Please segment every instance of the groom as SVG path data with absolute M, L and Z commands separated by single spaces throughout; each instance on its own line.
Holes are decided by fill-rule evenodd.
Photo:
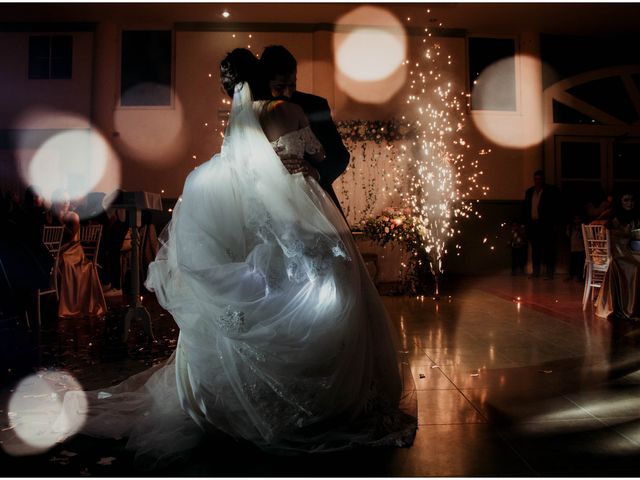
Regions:
M 301 107 L 307 116 L 311 129 L 324 148 L 326 159 L 322 162 L 311 165 L 307 160 L 283 159 L 285 165 L 291 174 L 300 172 L 314 177 L 333 200 L 337 207 L 342 211 L 337 197 L 332 187 L 333 181 L 339 177 L 346 169 L 350 158 L 349 152 L 344 145 L 331 116 L 330 108 L 326 99 L 318 96 L 296 91 L 297 61 L 287 49 L 280 45 L 273 45 L 265 48 L 260 59 L 268 79 L 271 93 L 274 98 L 285 98 Z

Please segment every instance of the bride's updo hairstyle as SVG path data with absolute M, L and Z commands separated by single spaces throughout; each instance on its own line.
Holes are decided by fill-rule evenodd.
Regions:
M 260 61 L 247 49 L 243 48 L 238 48 L 227 54 L 220 64 L 220 76 L 222 86 L 229 97 L 233 97 L 235 86 L 240 83 L 248 82 L 252 92 L 254 100 L 270 98 L 268 86 Z

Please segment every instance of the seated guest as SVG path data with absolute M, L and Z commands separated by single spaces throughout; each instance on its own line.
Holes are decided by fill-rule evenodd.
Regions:
M 627 191 L 618 196 L 614 206 L 613 213 L 609 219 L 603 222 L 610 231 L 612 250 L 614 255 L 622 254 L 628 245 L 631 238 L 631 231 L 640 227 L 640 211 L 636 208 L 635 201 L 635 194 L 631 192 Z
M 76 212 L 71 211 L 68 194 L 62 190 L 57 190 L 52 196 L 52 213 L 54 222 L 65 227 L 60 254 L 61 266 L 60 293 L 58 313 L 59 317 L 72 317 L 101 316 L 106 313 L 106 305 L 97 271 L 94 264 L 85 257 L 80 241 L 80 219 Z
M 585 209 L 588 222 L 592 222 L 595 220 L 610 220 L 614 212 L 614 196 L 610 193 L 605 195 L 601 190 L 586 204 Z
M 635 200 L 635 194 L 630 192 L 626 192 L 621 194 L 618 201 L 615 206 L 613 216 L 608 227 L 612 230 L 612 234 L 629 237 L 631 230 L 640 227 L 640 213 L 636 207 Z

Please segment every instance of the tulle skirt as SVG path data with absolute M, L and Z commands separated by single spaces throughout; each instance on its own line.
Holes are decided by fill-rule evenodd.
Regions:
M 166 363 L 130 378 L 115 388 L 89 392 L 88 419 L 81 433 L 104 438 L 126 437 L 142 464 L 157 466 L 173 460 L 197 444 L 206 433 L 222 432 L 273 453 L 326 452 L 367 445 L 410 446 L 416 431 L 416 390 L 406 364 L 402 364 L 396 332 L 369 276 L 344 219 L 318 184 L 299 175 L 292 179 L 313 199 L 313 204 L 335 227 L 334 232 L 290 231 L 293 240 L 279 240 L 267 225 L 252 231 L 243 212 L 220 202 L 238 187 L 224 173 L 224 163 L 217 158 L 204 165 L 190 178 L 170 224 L 162 235 L 163 245 L 155 261 L 150 266 L 146 286 L 154 291 L 161 305 L 170 312 L 181 330 L 176 351 Z M 74 415 L 73 402 L 65 400 L 67 415 Z M 244 259 L 237 255 L 244 247 L 248 252 Z M 196 188 L 200 183 L 209 186 L 205 189 Z
M 222 151 L 190 174 L 169 224 L 160 237 L 161 247 L 149 269 L 145 285 L 172 315 L 180 330 L 176 351 L 167 362 L 131 378 L 116 387 L 88 393 L 87 421 L 80 432 L 106 438 L 129 437 L 128 445 L 148 465 L 160 465 L 191 449 L 206 432 L 221 432 L 267 451 L 282 454 L 332 451 L 366 445 L 411 445 L 416 429 L 416 389 L 400 354 L 396 331 L 373 284 L 342 214 L 315 180 L 288 174 L 265 138 L 250 107 L 250 94 L 245 98 L 234 98 L 232 117 Z M 81 393 L 69 392 L 65 398 L 65 421 L 85 409 L 76 401 Z

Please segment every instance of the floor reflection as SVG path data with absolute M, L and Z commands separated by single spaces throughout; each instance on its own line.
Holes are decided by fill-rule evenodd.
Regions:
M 510 476 L 561 475 L 618 476 L 635 475 L 640 461 L 640 325 L 619 319 L 599 319 L 588 309 L 583 313 L 581 285 L 558 278 L 553 281 L 505 276 L 449 279 L 439 302 L 430 297 L 384 296 L 384 302 L 396 326 L 418 391 L 419 427 L 415 445 L 409 449 L 369 450 L 317 457 L 289 458 L 271 457 L 246 446 L 213 440 L 196 452 L 190 462 L 159 473 L 163 475 L 250 476 Z M 68 370 L 87 389 L 113 384 L 168 357 L 175 347 L 178 331 L 174 322 L 150 297 L 145 297 L 157 342 L 149 343 L 142 326 L 134 323 L 128 341 L 121 341 L 126 306 L 111 299 L 110 312 L 106 319 L 58 320 L 49 313 L 40 329 L 29 332 L 19 320 L 2 323 L 2 388 L 0 420 L 7 426 L 7 398 L 20 379 L 43 368 Z M 121 442 L 105 442 L 78 438 L 37 457 L 13 458 L 3 455 L 0 461 L 31 475 L 139 475 Z

